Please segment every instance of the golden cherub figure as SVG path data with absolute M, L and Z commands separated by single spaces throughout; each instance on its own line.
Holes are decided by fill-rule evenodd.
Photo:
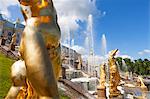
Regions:
M 25 69 L 19 68 L 19 74 L 15 73 L 14 74 L 16 75 L 12 75 L 12 78 L 14 78 L 13 86 L 10 89 L 6 98 L 7 99 L 14 99 L 21 96 L 22 93 L 23 97 L 22 95 L 23 98 L 28 98 L 30 99 L 35 98 L 32 94 L 35 93 L 37 97 L 36 98 L 43 99 L 51 99 L 49 98 L 59 99 L 59 97 L 57 85 L 57 80 L 59 77 L 60 67 L 61 63 L 60 54 L 61 56 L 60 49 L 60 35 L 61 37 L 60 29 L 57 23 L 57 16 L 55 8 L 54 8 L 52 0 L 18 0 L 21 6 L 24 17 L 26 22 L 26 26 L 22 35 L 22 37 L 20 45 L 20 50 L 21 58 L 24 60 L 20 60 L 19 65 L 17 64 L 14 65 L 14 67 L 17 67 L 17 66 L 22 65 L 22 67 L 25 67 Z M 20 77 L 24 77 L 22 73 L 20 71 L 26 72 L 25 79 L 20 78 Z M 11 71 L 15 72 L 15 68 L 13 68 Z M 28 93 L 25 95 L 23 95 L 23 93 Z M 20 83 L 18 81 L 19 79 Z

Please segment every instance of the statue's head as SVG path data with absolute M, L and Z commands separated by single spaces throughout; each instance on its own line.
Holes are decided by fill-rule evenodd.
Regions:
M 23 6 L 27 6 L 30 5 L 31 1 L 29 0 L 18 0 L 20 4 L 25 5 Z
M 118 51 L 118 49 L 114 49 L 116 50 L 112 50 L 109 55 L 109 57 L 114 57 Z
M 40 8 L 41 6 L 44 7 L 48 5 L 49 4 L 47 3 L 52 4 L 52 0 L 18 0 L 21 5 L 28 6 L 34 6 L 32 5 L 36 6 L 35 5 Z

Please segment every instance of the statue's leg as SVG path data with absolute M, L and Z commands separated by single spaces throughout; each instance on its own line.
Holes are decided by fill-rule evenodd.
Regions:
M 20 60 L 18 61 L 16 61 L 11 67 L 11 77 L 13 84 L 10 89 L 5 99 L 16 99 L 18 95 L 19 91 L 20 91 L 22 86 L 25 86 L 26 82 L 25 83 L 26 79 L 26 70 L 24 61 Z

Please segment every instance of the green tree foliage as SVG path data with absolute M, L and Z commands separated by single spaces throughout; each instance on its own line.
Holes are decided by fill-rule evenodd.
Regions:
M 135 73 L 139 75 L 150 75 L 150 60 L 146 59 L 142 60 L 143 59 L 132 60 L 129 58 L 124 58 L 124 59 L 120 57 L 118 57 L 117 56 L 116 61 L 118 63 L 118 67 L 119 66 L 121 71 L 125 71 L 125 69 L 122 62 L 124 61 L 127 67 L 127 70 L 130 72 Z

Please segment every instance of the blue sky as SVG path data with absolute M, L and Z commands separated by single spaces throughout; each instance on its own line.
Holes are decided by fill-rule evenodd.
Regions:
M 150 53 L 140 53 L 143 55 L 138 54 L 139 52 L 144 50 L 146 49 L 150 49 L 150 40 L 149 21 L 149 0 L 97 0 L 96 4 L 98 9 L 99 9 L 106 12 L 106 14 L 104 17 L 95 19 L 94 29 L 96 33 L 96 37 L 95 41 L 98 42 L 96 41 L 100 42 L 99 38 L 104 32 L 106 35 L 107 40 L 108 46 L 107 44 L 108 50 L 118 48 L 122 54 L 126 54 L 134 58 L 141 58 L 139 57 L 146 58 L 150 58 Z M 96 46 L 95 47 L 96 52 L 98 52 L 99 48 L 99 46 Z M 99 43 L 95 44 L 97 45 Z
M 62 30 L 62 38 L 64 39 L 69 38 L 65 35 L 68 35 L 67 32 L 70 31 L 70 35 L 74 35 L 76 48 L 77 50 L 81 49 L 82 50 L 86 50 L 85 45 L 85 41 L 88 23 L 88 15 L 91 14 L 93 15 L 93 24 L 94 42 L 94 46 L 95 54 L 99 56 L 101 56 L 100 50 L 101 48 L 101 40 L 102 34 L 106 34 L 107 43 L 107 47 L 108 51 L 114 49 L 118 48 L 120 51 L 120 55 L 127 55 L 133 57 L 134 59 L 139 58 L 150 58 L 150 30 L 149 26 L 150 22 L 149 16 L 150 18 L 150 1 L 148 0 L 91 0 L 78 0 L 54 0 L 54 4 L 56 5 L 56 9 L 58 13 L 59 21 L 60 26 Z M 23 20 L 22 15 L 21 15 L 19 7 L 16 3 L 17 0 L 2 0 L 2 4 L 1 2 L 0 7 L 1 12 L 5 14 L 5 16 L 14 21 L 17 17 L 21 18 L 22 22 Z

